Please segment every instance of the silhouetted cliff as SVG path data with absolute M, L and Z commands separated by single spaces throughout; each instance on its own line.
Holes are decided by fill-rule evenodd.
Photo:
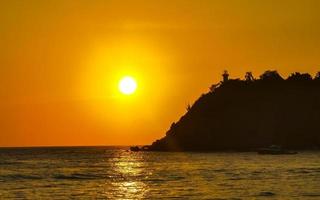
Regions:
M 225 71 L 223 75 L 224 79 L 218 84 L 211 87 L 210 92 L 201 96 L 192 106 L 188 107 L 187 112 L 178 122 L 172 124 L 165 137 L 154 142 L 149 148 L 150 150 L 169 151 L 204 151 L 227 150 L 252 150 L 274 144 L 280 145 L 286 148 L 299 149 L 311 149 L 320 147 L 320 73 L 318 73 L 314 79 L 308 74 L 293 73 L 285 80 L 275 71 L 268 71 L 261 75 L 259 79 L 255 79 L 249 71 L 245 76 L 245 80 L 236 79 L 232 80 L 228 80 L 228 73 Z

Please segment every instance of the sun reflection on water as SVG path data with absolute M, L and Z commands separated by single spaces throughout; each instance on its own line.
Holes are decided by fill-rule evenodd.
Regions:
M 145 169 L 144 165 L 145 163 L 142 154 L 138 154 L 130 152 L 123 152 L 116 158 L 114 158 L 113 167 L 113 171 L 115 178 L 111 184 L 113 189 L 112 195 L 117 198 L 126 199 L 140 199 L 144 198 L 146 193 L 148 189 L 147 185 L 142 181 L 145 177 L 147 173 L 143 170 Z

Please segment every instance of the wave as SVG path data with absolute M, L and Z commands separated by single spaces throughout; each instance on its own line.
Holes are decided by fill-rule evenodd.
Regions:
M 15 165 L 22 164 L 22 162 L 16 161 L 0 161 L 0 166 L 3 165 Z
M 102 179 L 106 178 L 105 176 L 101 175 L 85 174 L 76 173 L 68 175 L 62 174 L 53 175 L 54 180 L 55 179 L 72 180 L 88 180 L 92 179 L 93 180 L 98 179 Z
M 63 174 L 59 174 L 53 175 L 50 177 L 49 178 L 55 179 L 74 180 L 87 180 L 94 179 L 92 180 L 99 179 L 103 179 L 106 177 L 102 175 L 85 174 L 75 173 L 73 174 L 67 175 Z M 23 180 L 35 180 L 48 179 L 48 177 L 41 176 L 37 175 L 17 174 L 9 174 L 5 175 L 1 175 L 0 178 L 0 182 L 8 181 Z
M 287 170 L 289 173 L 302 174 L 316 173 L 320 172 L 320 168 L 316 167 L 314 168 L 299 168 Z
M 320 193 L 303 193 L 302 196 L 307 197 L 320 197 Z
M 261 192 L 257 195 L 260 196 L 275 196 L 276 194 L 272 192 L 268 191 L 263 191 L 265 192 Z
M 21 180 L 21 179 L 36 180 L 42 179 L 45 178 L 40 176 L 34 175 L 18 174 L 9 174 L 7 175 L 2 175 L 0 176 L 0 180 L 4 180 L 2 181 L 9 180 Z

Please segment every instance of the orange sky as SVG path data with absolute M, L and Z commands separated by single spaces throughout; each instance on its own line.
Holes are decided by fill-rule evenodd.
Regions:
M 2 0 L 0 4 L 0 104 L 0 146 L 77 145 L 116 145 L 147 144 L 163 136 L 173 121 L 177 121 L 185 112 L 187 104 L 192 102 L 203 93 L 208 91 L 210 85 L 220 80 L 221 72 L 227 68 L 233 77 L 242 77 L 246 71 L 252 71 L 256 76 L 268 69 L 277 69 L 284 77 L 294 71 L 308 72 L 314 75 L 320 68 L 320 25 L 320 0 L 270 0 L 266 1 L 254 0 L 160 0 L 134 0 L 130 1 L 116 0 L 30 0 L 26 1 L 14 0 Z M 138 90 L 133 96 L 122 96 L 117 90 L 118 80 L 125 75 L 133 75 L 138 83 Z

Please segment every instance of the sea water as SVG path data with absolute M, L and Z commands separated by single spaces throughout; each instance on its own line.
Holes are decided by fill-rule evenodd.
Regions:
M 301 152 L 295 155 L 259 155 L 255 153 L 205 153 L 183 152 L 130 152 L 126 148 L 104 147 L 63 147 L 58 148 L 0 148 L 0 199 L 168 199 L 172 198 L 181 199 L 320 199 L 320 152 Z

